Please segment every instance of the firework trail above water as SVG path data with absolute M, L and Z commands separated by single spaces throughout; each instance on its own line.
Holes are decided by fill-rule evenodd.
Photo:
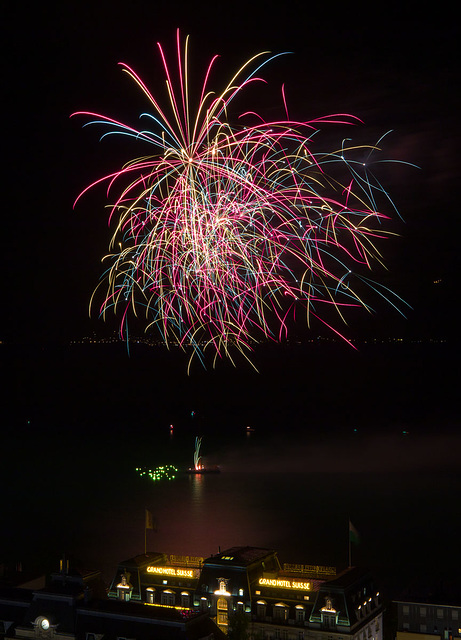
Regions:
M 379 196 L 392 205 L 389 196 L 370 171 L 377 145 L 356 147 L 348 138 L 337 150 L 319 153 L 314 151 L 314 135 L 325 125 L 361 123 L 354 115 L 338 114 L 304 122 L 290 120 L 282 86 L 283 120 L 268 121 L 252 110 L 240 114 L 233 125 L 229 118 L 231 101 L 251 85 L 265 81 L 257 75 L 263 66 L 278 56 L 262 52 L 243 64 L 221 93 L 213 93 L 208 86 L 218 55 L 208 65 L 197 106 L 191 103 L 188 79 L 188 37 L 183 46 L 178 31 L 175 79 L 159 43 L 169 101 L 165 110 L 136 73 L 124 63 L 120 65 L 147 97 L 152 112 L 140 115 L 150 128 L 134 128 L 97 113 L 77 112 L 91 120 L 87 123 L 110 127 L 103 137 L 112 134 L 126 135 L 154 148 L 154 153 L 130 160 L 119 170 L 96 181 L 80 194 L 102 182 L 108 182 L 108 197 L 117 192 L 108 220 L 114 229 L 106 261 L 110 264 L 92 298 L 93 307 L 101 286 L 107 287 L 98 311 L 104 318 L 109 310 L 121 315 L 120 335 L 127 337 L 129 315 L 143 319 L 146 332 L 156 327 L 166 345 L 177 344 L 203 359 L 210 349 L 214 358 L 230 357 L 234 347 L 247 357 L 256 341 L 263 339 L 280 340 L 288 335 L 290 320 L 301 307 L 309 325 L 313 317 L 337 332 L 321 310 L 332 306 L 342 322 L 348 306 L 371 309 L 353 287 L 352 281 L 364 282 L 392 303 L 392 293 L 356 272 L 370 269 L 382 258 L 374 242 L 391 235 L 381 227 L 387 216 L 377 210 Z M 336 167 L 341 177 L 332 177 Z

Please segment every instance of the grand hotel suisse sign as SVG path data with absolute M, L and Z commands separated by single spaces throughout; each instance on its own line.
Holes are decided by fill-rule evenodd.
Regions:
M 147 566 L 146 572 L 150 574 L 155 574 L 165 576 L 177 577 L 190 578 L 194 578 L 198 575 L 198 570 L 194 569 L 174 567 L 151 566 Z
M 262 586 L 281 588 L 293 589 L 304 590 L 310 590 L 310 583 L 308 582 L 295 581 L 282 579 L 259 578 L 259 585 Z

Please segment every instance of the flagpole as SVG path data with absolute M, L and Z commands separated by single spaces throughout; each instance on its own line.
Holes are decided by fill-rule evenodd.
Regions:
M 349 547 L 348 551 L 349 555 L 349 568 L 352 567 L 351 546 L 353 541 L 355 543 L 353 544 L 358 544 L 360 537 L 358 532 L 354 526 L 349 517 Z
M 351 522 L 349 517 L 348 536 L 348 559 L 349 569 L 351 566 L 351 537 L 350 532 Z
M 350 534 L 348 534 L 349 540 L 349 569 L 352 565 L 351 560 L 351 543 Z
M 145 555 L 147 555 L 147 530 L 149 529 L 154 530 L 154 526 L 153 517 L 152 513 L 146 508 L 145 509 Z

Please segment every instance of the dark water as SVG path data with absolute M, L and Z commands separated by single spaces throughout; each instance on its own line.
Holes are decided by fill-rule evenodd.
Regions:
M 268 358 L 264 371 L 258 375 L 247 371 L 200 373 L 190 379 L 163 355 L 126 358 L 120 353 L 98 348 L 92 351 L 15 352 L 4 359 L 10 377 L 4 402 L 1 552 L 5 561 L 22 561 L 25 566 L 53 566 L 64 550 L 86 567 L 102 568 L 108 580 L 119 561 L 144 551 L 144 508 L 154 513 L 158 531 L 147 533 L 148 549 L 173 553 L 206 556 L 236 544 L 276 548 L 282 562 L 347 566 L 349 517 L 361 535 L 360 545 L 352 547 L 352 563 L 371 567 L 383 591 L 392 595 L 415 578 L 433 581 L 452 578 L 459 569 L 459 540 L 461 477 L 459 469 L 460 441 L 455 384 L 449 374 L 452 349 L 363 352 L 357 362 L 351 355 L 323 350 L 302 352 L 278 362 Z M 192 462 L 195 435 L 204 435 L 202 451 L 206 463 L 221 465 L 221 474 L 193 478 L 184 474 L 173 481 L 152 482 L 138 476 L 135 466 L 169 464 L 184 468 Z M 255 429 L 248 435 L 246 425 Z

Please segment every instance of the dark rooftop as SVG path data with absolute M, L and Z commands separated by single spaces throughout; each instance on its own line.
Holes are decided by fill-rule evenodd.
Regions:
M 270 549 L 250 547 L 251 546 L 243 546 L 239 547 L 233 547 L 206 559 L 204 564 L 220 564 L 224 566 L 228 565 L 228 564 L 245 566 L 246 567 L 257 561 L 261 560 L 267 556 L 275 553 L 276 552 Z
M 426 584 L 419 582 L 412 584 L 405 589 L 395 601 L 409 603 L 420 603 L 461 607 L 461 584 L 459 580 L 449 581 L 445 580 L 434 584 Z
M 356 567 L 351 567 L 345 569 L 335 576 L 331 576 L 331 580 L 327 575 L 325 578 L 325 582 L 327 582 L 329 588 L 337 587 L 343 589 L 356 584 L 361 579 L 372 579 L 369 570 Z

